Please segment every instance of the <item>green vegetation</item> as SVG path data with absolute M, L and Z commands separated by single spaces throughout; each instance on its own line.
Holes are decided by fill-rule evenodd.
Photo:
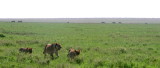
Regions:
M 93 24 L 71 23 L 18 23 L 6 23 L 2 22 L 1 24 L 0 22 L 0 68 L 54 68 L 108 68 L 160 68 L 160 24 Z M 44 59 L 43 51 L 45 44 L 50 43 L 54 43 L 56 42 L 62 45 L 62 49 L 59 52 L 59 58 L 52 60 L 51 60 L 49 54 L 46 59 L 45 57 Z M 74 60 L 70 61 L 67 57 L 68 49 L 72 47 L 81 50 L 81 54 Z M 31 54 L 19 53 L 18 49 L 22 47 L 29 47 L 33 48 L 33 53 Z

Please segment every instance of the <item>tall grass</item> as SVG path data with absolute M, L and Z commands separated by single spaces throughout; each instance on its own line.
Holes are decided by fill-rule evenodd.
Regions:
M 160 66 L 160 28 L 160 24 L 92 24 L 70 23 L 17 23 L 7 23 L 1 22 L 0 25 L 0 67 L 3 68 L 58 68 L 159 68 Z M 62 49 L 58 52 L 60 57 L 53 60 L 48 56 L 47 58 L 44 58 L 43 51 L 45 44 L 52 43 L 56 42 L 62 45 Z M 69 61 L 67 57 L 68 49 L 71 48 L 79 49 L 81 50 L 81 54 L 74 59 L 73 61 Z M 33 48 L 33 53 L 31 54 L 20 53 L 19 54 L 18 49 L 22 47 L 29 47 Z

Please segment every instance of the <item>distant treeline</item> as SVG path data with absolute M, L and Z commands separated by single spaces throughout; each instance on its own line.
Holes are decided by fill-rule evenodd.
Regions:
M 57 23 L 121 23 L 119 24 L 124 23 L 160 23 L 160 18 L 0 18 L 0 21 L 3 22 L 42 22 Z

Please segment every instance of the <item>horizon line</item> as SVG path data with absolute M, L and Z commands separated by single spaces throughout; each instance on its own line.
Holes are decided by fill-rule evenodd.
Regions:
M 140 17 L 140 18 L 139 17 L 79 17 L 80 18 L 82 19 L 82 18 L 86 18 L 87 19 L 87 18 L 89 19 L 89 18 L 139 18 L 139 19 L 142 19 L 142 18 L 144 19 L 144 18 L 154 18 L 154 17 Z M 0 18 L 0 19 L 38 19 L 38 18 L 32 18 L 30 17 L 30 18 Z M 41 19 L 54 19 L 54 18 L 43 18 L 43 17 Z M 68 17 L 68 18 L 72 18 L 75 19 L 78 18 L 78 17 Z M 56 17 L 58 18 L 61 19 L 61 18 L 66 18 L 67 19 L 67 17 Z M 55 19 L 57 19 L 55 18 Z

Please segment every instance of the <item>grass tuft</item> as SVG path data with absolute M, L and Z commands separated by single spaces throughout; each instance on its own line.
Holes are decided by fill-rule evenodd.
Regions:
M 0 34 L 0 37 L 6 37 L 4 34 Z

